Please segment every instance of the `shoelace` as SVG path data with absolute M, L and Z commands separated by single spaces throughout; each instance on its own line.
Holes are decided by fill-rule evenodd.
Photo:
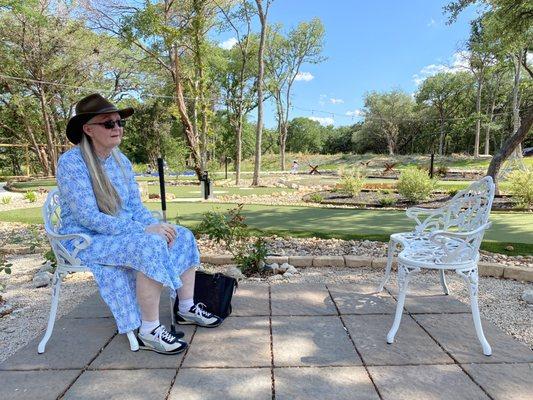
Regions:
M 153 335 L 157 338 L 165 340 L 167 343 L 171 343 L 177 338 L 165 329 L 167 328 L 163 325 L 160 325 L 156 330 Z
M 213 315 L 204 309 L 206 307 L 205 304 L 201 303 L 197 303 L 195 306 L 195 314 L 198 316 L 207 318 L 211 318 L 212 316 Z

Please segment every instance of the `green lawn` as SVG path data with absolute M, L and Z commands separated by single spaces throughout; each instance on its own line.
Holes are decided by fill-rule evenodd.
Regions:
M 386 241 L 391 233 L 410 229 L 413 225 L 403 211 L 338 209 L 307 207 L 256 205 L 244 205 L 244 212 L 248 225 L 253 229 L 272 233 L 287 234 L 304 237 L 308 236 L 335 237 L 346 239 L 370 239 Z M 493 251 L 505 252 L 504 247 L 512 243 L 516 251 L 506 254 L 533 254 L 533 236 L 531 228 L 533 224 L 533 213 L 503 213 L 493 212 L 491 215 L 492 227 L 486 234 L 483 248 Z M 232 204 L 192 203 L 168 203 L 167 215 L 170 221 L 178 217 L 182 225 L 193 227 L 200 222 L 203 213 L 214 209 L 227 210 L 235 205 Z M 40 207 L 27 209 L 0 212 L 0 221 L 42 223 Z M 148 203 L 149 209 L 159 209 L 159 203 Z

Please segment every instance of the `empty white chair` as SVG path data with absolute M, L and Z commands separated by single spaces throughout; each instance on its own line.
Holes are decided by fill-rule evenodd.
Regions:
M 439 271 L 444 292 L 448 293 L 443 271 L 454 271 L 463 278 L 469 287 L 472 314 L 477 335 L 485 355 L 491 355 L 492 351 L 484 335 L 480 319 L 477 295 L 478 291 L 478 273 L 479 249 L 485 230 L 491 225 L 488 220 L 493 201 L 495 188 L 491 177 L 487 176 L 458 193 L 443 207 L 436 209 L 410 208 L 406 214 L 417 221 L 417 225 L 414 231 L 392 235 L 389 245 L 388 262 L 385 277 L 379 289 L 381 291 L 388 278 L 391 270 L 393 253 L 399 243 L 403 248 L 398 257 L 398 282 L 399 294 L 394 323 L 387 336 L 387 342 L 392 343 L 399 327 L 409 281 L 412 275 L 424 268 Z M 421 215 L 427 215 L 423 220 Z

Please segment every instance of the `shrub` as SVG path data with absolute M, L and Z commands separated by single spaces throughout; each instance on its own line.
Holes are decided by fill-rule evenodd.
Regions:
M 443 177 L 447 175 L 449 171 L 449 167 L 445 165 L 439 165 L 436 170 L 437 175 L 441 177 Z
M 33 191 L 29 191 L 24 194 L 24 198 L 28 200 L 28 201 L 32 203 L 37 201 L 37 194 Z
M 242 273 L 248 276 L 257 273 L 261 273 L 261 264 L 263 264 L 265 259 L 266 259 L 268 250 L 265 241 L 261 238 L 257 238 L 255 242 L 251 245 L 247 244 L 247 245 L 241 247 L 237 253 L 234 256 L 238 266 Z
M 197 232 L 207 234 L 210 239 L 214 240 L 218 243 L 222 242 L 227 250 L 232 254 L 236 261 L 238 266 L 244 274 L 249 275 L 260 271 L 260 264 L 266 259 L 267 253 L 267 248 L 265 243 L 260 237 L 251 245 L 245 240 L 247 236 L 247 226 L 245 222 L 245 217 L 241 215 L 243 204 L 239 204 L 238 206 L 228 211 L 228 215 L 215 211 L 205 213 L 203 219 L 196 229 Z
M 435 186 L 436 181 L 430 179 L 426 172 L 422 171 L 415 167 L 408 167 L 401 174 L 397 186 L 398 192 L 410 202 L 417 202 L 428 198 Z
M 451 189 L 450 188 L 447 192 L 450 197 L 452 197 L 456 195 L 459 191 L 459 189 L 455 188 Z
M 2 204 L 6 205 L 11 203 L 12 198 L 9 196 L 5 196 L 1 198 L 1 200 Z
M 510 185 L 509 190 L 512 195 L 516 198 L 516 202 L 522 207 L 531 208 L 533 205 L 533 168 L 529 168 L 525 170 L 517 170 L 510 173 L 508 178 Z
M 365 175 L 362 169 L 354 168 L 349 170 L 344 171 L 339 185 L 342 191 L 349 193 L 352 197 L 356 197 L 361 191 L 365 183 Z
M 396 198 L 395 197 L 390 195 L 387 195 L 379 199 L 379 202 L 381 206 L 385 207 L 389 206 L 393 206 L 396 202 Z
M 324 197 L 319 193 L 312 193 L 310 196 L 310 200 L 313 202 L 317 203 L 321 203 L 324 199 Z

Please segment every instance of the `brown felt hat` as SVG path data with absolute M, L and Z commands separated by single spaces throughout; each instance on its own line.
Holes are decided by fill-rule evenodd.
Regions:
M 66 133 L 68 138 L 72 143 L 77 144 L 80 142 L 83 134 L 82 126 L 93 117 L 100 114 L 118 113 L 122 119 L 130 116 L 134 113 L 134 109 L 132 107 L 119 110 L 119 109 L 99 94 L 92 94 L 82 99 L 76 104 L 75 115 L 67 122 Z

